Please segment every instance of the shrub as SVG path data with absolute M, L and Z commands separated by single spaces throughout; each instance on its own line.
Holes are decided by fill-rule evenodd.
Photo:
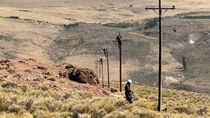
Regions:
M 17 19 L 21 19 L 17 16 L 10 16 L 8 17 L 5 18 Z
M 107 112 L 109 113 L 115 110 L 116 109 L 114 105 L 110 100 L 106 99 L 101 99 L 103 100 L 97 101 L 92 105 L 92 107 L 96 107 L 98 109 L 102 109 L 102 108 Z
M 155 112 L 149 111 L 145 112 L 141 112 L 139 115 L 140 118 L 160 118 L 161 116 L 161 115 Z
M 0 117 L 3 118 L 16 118 L 18 116 L 14 114 L 16 113 L 9 113 L 7 114 L 1 114 Z
M 14 104 L 13 104 L 9 106 L 8 109 L 9 112 L 13 112 L 18 114 L 19 113 L 24 110 L 21 106 Z
M 77 21 L 76 23 L 65 25 L 64 24 L 64 28 L 68 29 L 73 28 L 79 26 L 79 23 Z
M 33 104 L 33 100 L 31 99 L 28 100 L 28 102 L 27 100 L 25 104 L 26 110 L 30 110 Z
M 133 109 L 133 104 L 125 104 L 124 109 L 127 110 L 131 111 L 132 107 Z
M 69 112 L 50 112 L 52 113 L 48 113 L 45 117 L 50 118 L 70 118 L 72 114 Z
M 30 113 L 25 113 L 21 115 L 21 118 L 33 118 L 33 115 Z
M 116 102 L 115 105 L 115 106 L 120 107 L 126 106 L 124 105 L 127 104 L 127 101 L 123 100 L 120 100 Z
M 0 111 L 7 111 L 10 105 L 12 105 L 12 101 L 7 97 L 3 95 L 0 95 Z
M 102 25 L 105 26 L 112 27 L 121 28 L 125 28 L 134 27 L 134 23 L 109 23 Z
M 23 85 L 21 86 L 18 87 L 24 92 L 27 92 L 27 88 L 28 89 L 26 85 Z
M 85 104 L 86 105 L 80 104 L 73 106 L 71 111 L 74 113 L 87 113 L 89 109 L 89 106 Z
M 48 112 L 45 112 L 41 110 L 37 110 L 33 113 L 33 117 L 36 118 L 42 118 L 47 115 Z
M 17 84 L 10 82 L 5 82 L 7 83 L 4 83 L 0 86 L 3 88 L 17 88 Z
M 97 118 L 102 118 L 107 114 L 106 110 L 102 109 L 100 109 L 97 113 Z
M 125 111 L 125 112 L 118 111 L 114 111 L 110 113 L 105 116 L 104 118 L 132 118 L 132 114 L 131 116 L 130 112 Z
M 81 99 L 91 98 L 92 96 L 92 94 L 85 92 L 80 92 L 78 93 Z
M 145 20 L 145 24 L 144 22 L 145 25 L 146 30 L 148 28 L 152 28 L 158 25 L 158 18 L 152 18 L 154 19 L 149 19 Z
M 174 108 L 176 112 L 177 111 L 179 113 L 193 114 L 195 114 L 196 110 L 192 109 L 191 107 L 179 106 L 180 107 L 176 107 Z
M 62 111 L 63 110 L 63 106 L 64 106 L 62 102 L 60 101 L 59 101 L 52 99 L 48 99 L 43 102 L 44 106 L 46 106 L 48 111 L 53 112 L 58 111 Z
M 202 15 L 200 16 L 184 16 L 180 18 L 189 19 L 210 19 L 210 16 Z
M 187 69 L 187 63 L 186 58 L 187 57 L 183 56 L 182 61 L 184 71 L 188 70 Z
M 42 87 L 41 85 L 41 90 L 44 91 L 48 91 L 49 87 L 48 89 L 48 86 L 44 85 Z

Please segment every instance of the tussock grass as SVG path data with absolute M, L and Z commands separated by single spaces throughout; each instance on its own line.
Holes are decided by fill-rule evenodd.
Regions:
M 26 91 L 23 91 L 23 88 L 19 86 L 15 88 L 6 88 L 0 87 L 0 117 L 9 118 L 15 117 L 20 118 L 33 118 L 31 117 L 37 118 L 41 117 L 45 118 L 54 117 L 58 117 L 60 118 L 77 116 L 80 118 L 129 118 L 133 117 L 150 118 L 163 118 L 168 117 L 172 118 L 203 117 L 210 117 L 209 109 L 210 103 L 210 97 L 208 94 L 204 94 L 182 91 L 163 89 L 163 104 L 165 111 L 160 113 L 156 111 L 157 103 L 157 95 L 156 97 L 157 90 L 156 88 L 142 87 L 138 86 L 134 86 L 135 95 L 136 99 L 134 100 L 133 104 L 129 104 L 124 98 L 123 94 L 115 93 L 117 97 L 109 96 L 105 97 L 101 97 L 93 96 L 87 93 L 80 91 L 72 93 L 67 93 L 57 92 L 50 88 L 43 90 L 41 88 L 33 89 L 32 90 L 29 86 Z

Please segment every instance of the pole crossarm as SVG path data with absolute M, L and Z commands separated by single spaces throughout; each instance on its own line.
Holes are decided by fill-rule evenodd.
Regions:
M 161 7 L 163 8 L 160 9 L 165 10 L 175 10 L 175 6 L 174 6 L 170 8 Z M 149 10 L 159 10 L 159 8 L 153 7 L 155 8 L 150 7 L 152 8 L 147 7 L 144 9 Z
M 108 57 L 108 49 L 104 48 L 101 48 L 106 58 Z
M 168 8 L 166 7 L 159 8 L 155 7 L 148 7 L 146 6 L 145 10 L 153 10 L 155 13 L 160 14 L 155 10 L 161 10 L 161 15 L 163 15 L 169 10 L 175 10 L 175 6 L 169 7 Z M 163 12 L 162 14 L 162 10 L 166 10 Z

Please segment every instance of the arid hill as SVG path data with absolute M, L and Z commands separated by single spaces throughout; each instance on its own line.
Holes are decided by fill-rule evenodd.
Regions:
M 68 64 L 59 64 L 47 63 L 43 64 L 33 59 L 25 59 L 23 60 L 1 60 L 0 63 L 0 73 L 1 77 L 0 78 L 1 84 L 5 86 L 6 87 L 25 87 L 28 89 L 35 89 L 33 90 L 42 89 L 47 89 L 51 88 L 57 91 L 57 92 L 68 93 L 80 91 L 87 92 L 94 95 L 104 96 L 108 94 L 103 88 L 99 85 L 98 78 L 91 69 L 86 69 L 78 68 Z M 76 74 L 72 74 L 72 73 L 76 72 Z

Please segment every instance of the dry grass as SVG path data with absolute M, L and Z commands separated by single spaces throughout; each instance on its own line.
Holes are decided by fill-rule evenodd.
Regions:
M 55 117 L 72 117 L 72 115 L 77 115 L 81 118 L 87 118 L 91 117 L 93 118 L 97 117 L 102 118 L 128 118 L 133 117 L 152 118 L 161 117 L 159 118 L 170 117 L 174 118 L 191 117 L 210 117 L 210 113 L 208 112 L 210 104 L 210 96 L 206 94 L 202 94 L 190 92 L 164 89 L 163 91 L 164 95 L 163 100 L 163 105 L 166 111 L 160 113 L 156 111 L 156 100 L 157 102 L 156 93 L 157 89 L 153 88 L 145 87 L 135 86 L 135 100 L 133 104 L 129 104 L 122 95 L 118 94 L 118 97 L 109 96 L 103 97 L 92 96 L 86 93 L 82 92 L 77 92 L 73 94 L 69 93 L 59 93 L 50 88 L 46 90 L 39 89 L 37 90 L 27 88 L 27 92 L 23 91 L 21 87 L 13 88 L 0 88 L 0 117 L 4 118 L 19 117 L 29 118 L 36 117 L 34 118 L 42 117 L 46 118 Z M 206 108 L 206 113 L 204 109 L 204 108 Z

